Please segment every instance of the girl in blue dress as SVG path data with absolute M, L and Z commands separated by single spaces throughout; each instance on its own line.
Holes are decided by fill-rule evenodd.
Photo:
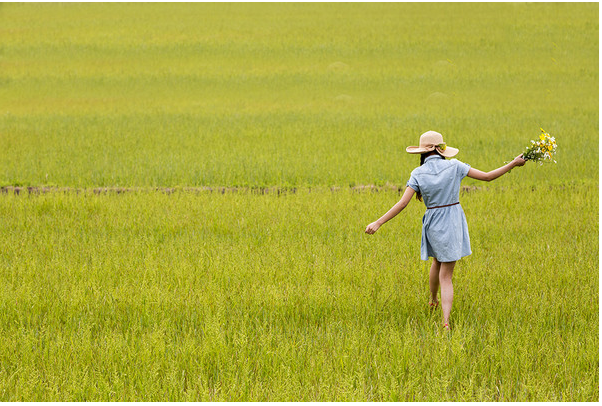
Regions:
M 443 327 L 449 330 L 449 320 L 453 299 L 452 275 L 456 261 L 471 254 L 470 242 L 466 219 L 459 201 L 460 181 L 467 176 L 478 180 L 489 181 L 496 179 L 515 167 L 524 165 L 526 161 L 520 155 L 508 164 L 489 172 L 483 172 L 455 159 L 445 160 L 458 154 L 458 149 L 446 146 L 441 134 L 434 131 L 429 131 L 421 135 L 419 147 L 407 147 L 406 152 L 413 154 L 421 154 L 420 166 L 413 170 L 407 183 L 407 187 L 399 202 L 378 220 L 368 225 L 365 232 L 372 235 L 385 223 L 401 212 L 407 205 L 415 193 L 418 200 L 424 200 L 426 211 L 423 217 L 421 248 L 421 259 L 426 261 L 429 257 L 433 258 L 429 276 L 431 296 L 430 306 L 436 308 L 439 303 L 437 296 L 440 286 L 443 317 Z

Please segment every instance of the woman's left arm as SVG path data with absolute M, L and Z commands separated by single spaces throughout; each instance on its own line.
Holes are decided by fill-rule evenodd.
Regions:
M 478 170 L 474 168 L 470 168 L 467 174 L 468 177 L 489 182 L 493 180 L 498 178 L 511 170 L 517 166 L 523 166 L 527 160 L 522 159 L 522 155 L 517 156 L 513 161 L 503 166 L 489 172 L 485 172 Z
M 398 214 L 407 206 L 415 192 L 415 190 L 410 187 L 406 187 L 406 188 L 399 202 L 398 202 L 384 215 L 378 220 L 368 225 L 365 232 L 369 234 L 374 234 L 380 227 L 382 225 L 394 217 Z

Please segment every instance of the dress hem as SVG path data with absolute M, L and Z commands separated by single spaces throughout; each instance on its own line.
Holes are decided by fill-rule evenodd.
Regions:
M 457 259 L 449 260 L 441 260 L 437 259 L 437 261 L 442 262 L 454 262 L 459 260 L 465 257 L 472 255 L 472 251 L 471 253 L 464 255 Z M 422 261 L 427 261 L 431 258 L 437 258 L 433 256 L 429 256 L 425 259 L 421 258 Z

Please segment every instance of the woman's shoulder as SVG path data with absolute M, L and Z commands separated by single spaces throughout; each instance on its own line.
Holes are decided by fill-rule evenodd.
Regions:
M 453 162 L 453 164 L 462 166 L 465 165 L 470 165 L 466 163 L 455 158 L 448 160 L 451 162 Z
M 410 175 L 412 176 L 419 175 L 422 171 L 424 169 L 423 166 L 418 166 L 412 170 Z
M 459 167 L 470 167 L 470 165 L 466 163 L 455 158 L 449 160 L 452 164 L 453 165 Z
M 453 159 L 449 161 L 454 161 L 453 164 L 456 168 L 457 172 L 460 176 L 462 178 L 464 178 L 468 173 L 471 167 L 471 165 L 456 159 Z

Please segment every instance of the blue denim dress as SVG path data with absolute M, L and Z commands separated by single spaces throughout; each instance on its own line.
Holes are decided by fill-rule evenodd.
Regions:
M 471 254 L 470 239 L 465 215 L 461 204 L 426 210 L 422 222 L 421 259 L 426 261 L 430 257 L 434 257 L 440 262 L 452 262 Z M 459 202 L 459 191 L 461 181 L 467 174 L 471 166 L 455 159 L 447 160 L 437 155 L 433 155 L 426 158 L 424 164 L 412 171 L 411 176 L 406 185 L 422 193 L 423 200 L 427 208 L 437 206 L 441 206 Z

